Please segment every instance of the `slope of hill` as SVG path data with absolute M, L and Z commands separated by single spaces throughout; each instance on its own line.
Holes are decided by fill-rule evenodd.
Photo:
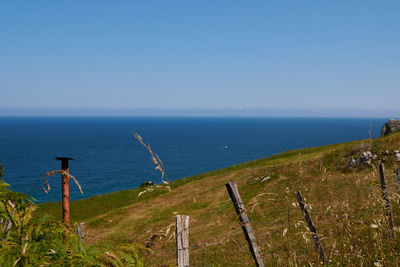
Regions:
M 225 187 L 227 182 L 236 180 L 266 266 L 319 264 L 318 256 L 293 192 L 300 190 L 307 204 L 318 231 L 321 235 L 324 248 L 332 265 L 366 265 L 387 266 L 399 261 L 400 240 L 390 238 L 382 202 L 377 165 L 379 160 L 385 162 L 392 205 L 396 225 L 400 224 L 400 209 L 399 198 L 395 192 L 392 168 L 396 162 L 392 155 L 393 150 L 400 149 L 400 133 L 382 138 L 290 151 L 278 155 L 171 182 L 171 191 L 157 188 L 150 192 L 145 192 L 138 196 L 146 188 L 141 188 L 102 195 L 71 203 L 71 219 L 75 222 L 86 222 L 86 244 L 97 249 L 107 249 L 122 243 L 134 243 L 140 250 L 146 264 L 153 266 L 167 266 L 175 264 L 175 215 L 179 214 L 190 215 L 190 259 L 193 266 L 253 266 L 254 264 L 234 208 Z M 352 157 L 356 158 L 366 151 L 370 151 L 378 156 L 372 163 L 349 168 L 348 163 Z M 37 217 L 47 214 L 61 218 L 60 203 L 45 203 L 40 206 L 36 213 Z

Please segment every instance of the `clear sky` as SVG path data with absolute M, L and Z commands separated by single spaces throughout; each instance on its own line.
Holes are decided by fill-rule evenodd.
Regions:
M 234 1 L 206 0 L 158 1 L 42 1 L 0 1 L 0 108 L 226 108 L 242 108 L 347 109 L 351 108 L 366 109 L 399 108 L 400 87 L 400 1 Z

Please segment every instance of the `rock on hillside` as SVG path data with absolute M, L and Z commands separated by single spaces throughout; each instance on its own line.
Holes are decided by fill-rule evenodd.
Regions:
M 380 136 L 382 137 L 392 133 L 400 131 L 400 120 L 390 119 L 389 121 L 385 123 L 381 130 L 381 132 Z

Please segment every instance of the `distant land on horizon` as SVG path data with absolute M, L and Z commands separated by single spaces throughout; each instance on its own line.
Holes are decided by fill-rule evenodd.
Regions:
M 302 109 L 272 108 L 183 108 L 0 108 L 0 116 L 89 116 L 191 116 L 195 117 L 204 116 L 251 117 L 341 117 L 392 118 L 396 118 L 400 117 L 400 109 L 327 109 Z

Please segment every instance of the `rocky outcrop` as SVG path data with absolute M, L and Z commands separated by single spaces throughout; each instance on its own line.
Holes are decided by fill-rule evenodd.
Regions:
M 155 185 L 155 183 L 151 181 L 146 181 L 142 183 L 140 187 L 156 186 Z
M 351 169 L 351 168 L 364 165 L 371 165 L 374 161 L 378 160 L 378 155 L 373 153 L 370 151 L 366 151 L 361 153 L 359 157 L 353 155 L 350 159 L 347 166 Z M 381 156 L 379 159 L 379 161 L 383 160 L 384 161 L 388 158 L 392 158 L 396 161 L 400 161 L 400 150 L 394 150 L 392 151 L 386 150 L 382 152 L 381 151 Z
M 379 135 L 382 137 L 395 132 L 399 132 L 400 130 L 400 120 L 392 119 L 389 120 L 389 121 L 385 123 L 381 130 L 381 134 Z
M 394 158 L 396 161 L 400 161 L 400 150 L 394 150 Z
M 371 161 L 377 159 L 377 155 L 370 152 L 371 151 L 366 151 L 361 154 L 361 156 L 360 161 L 359 159 L 360 164 L 371 164 Z
M 367 152 L 362 152 L 360 157 L 357 161 L 354 157 L 351 157 L 350 162 L 349 160 L 348 167 L 351 168 L 360 165 L 370 165 L 372 162 L 372 160 L 376 160 L 377 159 L 377 155 L 369 151 L 365 151 Z

